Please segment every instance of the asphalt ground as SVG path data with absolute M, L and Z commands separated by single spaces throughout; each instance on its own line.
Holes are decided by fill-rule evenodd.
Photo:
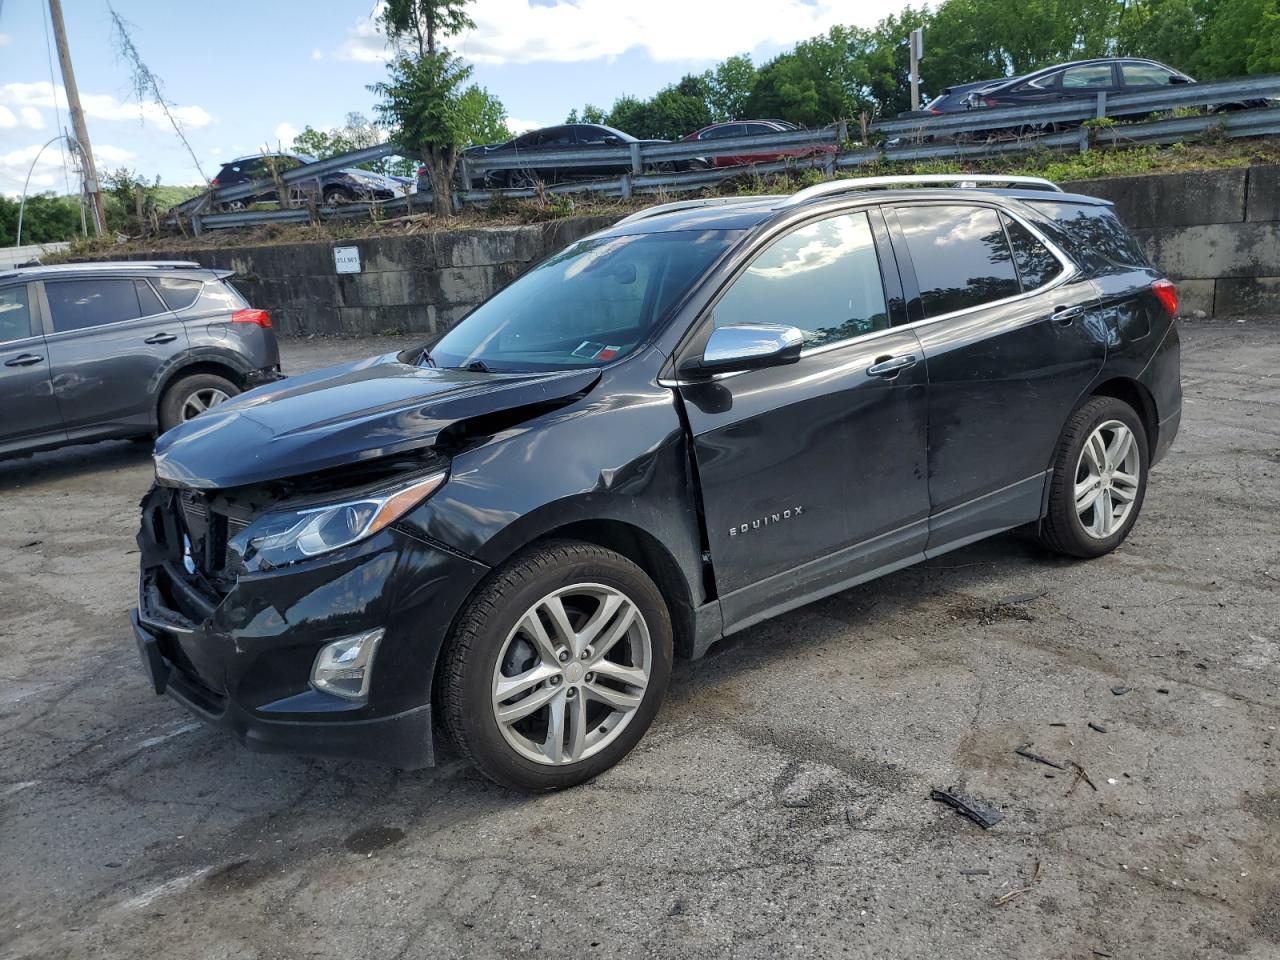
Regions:
M 500 790 L 448 754 L 437 769 L 407 774 L 371 765 L 252 755 L 147 688 L 126 619 L 134 596 L 136 508 L 152 472 L 145 447 L 113 441 L 0 463 L 0 958 L 596 957 L 1147 958 L 1280 958 L 1280 400 L 1280 324 L 1266 320 L 1183 325 L 1185 412 L 1178 444 L 1153 474 L 1143 515 L 1126 545 L 1088 564 L 1048 556 L 1019 535 L 1002 536 L 839 595 L 748 631 L 707 660 L 678 664 L 666 704 L 642 744 L 616 769 L 572 791 L 533 799 Z M 288 371 L 400 347 L 392 340 L 286 342 Z M 953 786 L 990 804 L 1003 818 L 987 831 L 929 796 Z M 1015 754 L 1024 745 L 1066 770 Z

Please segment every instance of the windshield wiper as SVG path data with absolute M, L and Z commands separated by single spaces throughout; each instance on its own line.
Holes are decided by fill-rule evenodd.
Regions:
M 435 361 L 430 355 L 428 350 L 423 349 L 420 354 L 416 362 L 416 365 L 421 366 L 427 366 L 433 368 L 438 367 Z
M 485 373 L 491 373 L 493 372 L 482 360 L 474 359 L 465 364 L 462 368 L 470 372 Z

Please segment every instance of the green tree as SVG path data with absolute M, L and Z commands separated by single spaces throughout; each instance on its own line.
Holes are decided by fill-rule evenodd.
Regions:
M 388 79 L 368 88 L 382 98 L 377 107 L 379 118 L 400 145 L 422 157 L 432 189 L 434 212 L 446 216 L 453 215 L 452 200 L 454 175 L 461 147 L 469 141 L 469 126 L 483 122 L 485 111 L 479 95 L 469 93 L 475 86 L 464 87 L 472 69 L 440 45 L 442 40 L 474 25 L 466 11 L 466 0 L 389 0 L 380 18 L 384 31 L 401 52 L 387 65 Z
M 1280 70 L 1280 39 L 1276 38 L 1280 25 L 1280 0 L 1218 0 L 1208 14 L 1202 39 L 1194 59 L 1194 67 L 1200 79 L 1213 79 Z
M 707 90 L 706 98 L 712 120 L 716 122 L 746 119 L 746 106 L 756 83 L 757 71 L 749 55 L 731 56 L 718 64 L 705 75 Z
M 69 196 L 56 196 L 51 193 L 28 195 L 22 218 L 22 230 L 21 241 L 23 245 L 54 242 L 70 240 L 80 232 L 80 216 L 78 198 Z M 21 199 L 0 195 L 0 246 L 13 246 L 17 240 L 17 229 Z

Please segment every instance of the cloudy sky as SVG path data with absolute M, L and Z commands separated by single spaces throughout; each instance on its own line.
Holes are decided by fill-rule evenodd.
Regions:
M 215 175 L 220 162 L 283 141 L 307 124 L 320 128 L 338 125 L 348 111 L 372 112 L 373 97 L 365 87 L 383 77 L 386 48 L 371 18 L 375 0 L 113 0 L 115 8 L 133 27 L 134 42 L 164 88 L 207 176 Z M 588 101 L 607 107 L 621 93 L 648 95 L 662 85 L 733 54 L 747 51 L 760 61 L 839 22 L 869 25 L 905 4 L 900 0 L 619 0 L 476 0 L 471 9 L 478 28 L 452 41 L 455 50 L 475 66 L 475 79 L 502 99 L 517 130 L 561 121 L 569 109 Z M 167 183 L 196 183 L 201 176 L 157 107 L 131 100 L 128 70 L 112 50 L 107 0 L 63 0 L 70 46 L 99 171 L 126 166 Z M 40 147 L 69 123 L 43 0 L 0 0 L 0 193 L 17 195 Z M 32 190 L 66 191 L 68 183 L 57 143 L 42 152 L 31 176 Z

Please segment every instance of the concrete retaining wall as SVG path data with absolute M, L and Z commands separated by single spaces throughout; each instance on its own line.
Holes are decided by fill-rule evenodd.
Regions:
M 1062 183 L 1063 189 L 1110 200 L 1155 262 L 1178 282 L 1182 313 L 1224 317 L 1280 313 L 1280 164 L 1243 168 Z
M 287 335 L 360 335 L 413 332 L 432 333 L 443 330 L 538 261 L 568 243 L 611 224 L 611 217 L 563 219 L 541 224 L 338 241 L 182 250 L 134 254 L 138 259 L 187 259 L 237 272 L 237 283 L 255 305 L 269 309 L 280 332 Z M 1169 174 L 1063 183 L 1064 189 L 1111 200 L 1155 262 L 1178 281 L 1183 313 L 1225 317 L 1252 314 L 1280 314 L 1280 165 Z M 337 274 L 333 248 L 354 246 L 360 250 L 361 273 Z
M 278 332 L 292 336 L 319 335 L 363 336 L 373 334 L 417 332 L 432 333 L 446 329 L 477 305 L 540 260 L 574 240 L 612 224 L 613 218 L 594 217 L 559 220 L 538 224 L 335 241 L 179 250 L 132 254 L 131 259 L 182 259 L 236 272 L 236 285 L 255 306 L 269 309 Z M 356 247 L 359 251 L 361 272 L 340 274 L 335 269 L 334 247 Z

